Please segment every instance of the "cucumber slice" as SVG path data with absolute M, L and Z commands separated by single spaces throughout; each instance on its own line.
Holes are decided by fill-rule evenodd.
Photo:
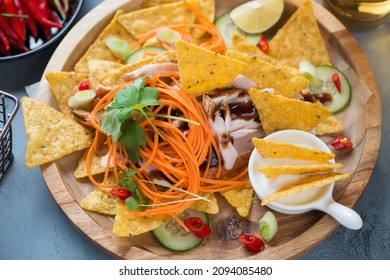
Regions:
M 142 59 L 144 58 L 144 56 L 145 52 L 149 52 L 153 53 L 162 54 L 166 52 L 167 50 L 161 47 L 157 46 L 144 46 L 134 51 L 126 58 L 125 63 L 125 64 L 129 64 L 137 62 Z
M 181 252 L 190 250 L 196 247 L 202 243 L 203 239 L 195 237 L 191 232 L 187 232 L 174 220 L 170 220 L 152 231 L 156 239 L 165 247 L 171 250 Z M 184 220 L 189 217 L 198 217 L 203 220 L 204 223 L 209 224 L 208 216 L 207 213 L 191 209 L 188 209 L 179 215 L 182 220 Z
M 232 46 L 231 37 L 234 32 L 237 32 L 248 39 L 248 41 L 254 45 L 258 45 L 259 43 L 260 37 L 260 33 L 258 34 L 250 34 L 243 31 L 236 26 L 230 17 L 230 11 L 229 11 L 222 14 L 216 19 L 215 24 L 216 28 L 218 29 L 222 36 L 228 49 L 231 49 Z
M 315 86 L 310 86 L 309 91 L 313 93 L 327 93 L 331 95 L 332 99 L 331 101 L 324 104 L 331 110 L 333 114 L 339 113 L 346 109 L 346 107 L 350 104 L 352 96 L 352 92 L 350 84 L 346 76 L 338 69 L 332 66 L 326 65 L 320 65 L 316 67 L 316 78 L 320 81 L 319 85 Z M 341 89 L 339 93 L 332 79 L 332 75 L 337 72 L 340 81 Z

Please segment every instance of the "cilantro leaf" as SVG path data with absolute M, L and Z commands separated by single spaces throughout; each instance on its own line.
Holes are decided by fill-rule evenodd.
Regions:
M 139 158 L 140 151 L 139 146 L 146 146 L 145 133 L 141 125 L 137 121 L 132 119 L 128 119 L 122 124 L 121 129 L 121 136 L 119 140 L 122 145 L 128 150 L 128 158 L 134 163 L 138 162 Z
M 101 120 L 101 126 L 100 128 L 108 135 L 112 136 L 112 141 L 116 141 L 120 138 L 121 132 L 121 123 L 118 121 L 117 116 L 120 111 L 119 109 L 112 109 L 110 110 L 105 112 Z

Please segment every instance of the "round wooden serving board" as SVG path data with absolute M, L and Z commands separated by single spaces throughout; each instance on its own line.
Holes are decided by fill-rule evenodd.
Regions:
M 205 240 L 201 246 L 191 251 L 183 253 L 174 253 L 163 250 L 153 239 L 150 233 L 134 238 L 115 238 L 111 232 L 112 220 L 104 216 L 86 211 L 80 207 L 79 202 L 88 192 L 83 187 L 88 183 L 75 180 L 72 175 L 77 162 L 74 156 L 42 166 L 41 170 L 48 187 L 56 201 L 70 221 L 93 242 L 102 249 L 117 258 L 124 259 L 294 259 L 301 256 L 313 248 L 330 235 L 340 225 L 331 217 L 319 212 L 313 211 L 298 215 L 287 215 L 276 213 L 280 228 L 275 239 L 266 245 L 266 250 L 258 254 L 248 253 L 243 247 L 233 241 L 225 243 L 221 238 L 215 237 Z M 382 120 L 380 98 L 374 75 L 364 54 L 358 44 L 341 23 L 323 7 L 314 2 L 315 13 L 322 32 L 331 48 L 330 52 L 337 54 L 354 70 L 363 85 L 369 89 L 370 93 L 369 97 L 358 121 L 363 123 L 363 133 L 359 143 L 350 155 L 340 160 L 351 174 L 350 180 L 345 185 L 336 185 L 334 195 L 337 201 L 351 208 L 356 204 L 364 191 L 376 162 L 380 145 Z M 130 11 L 139 8 L 141 0 L 111 0 L 103 2 L 78 22 L 63 40 L 53 55 L 45 71 L 72 71 L 75 64 L 85 51 L 111 19 L 116 10 Z M 211 219 L 217 224 L 228 218 L 237 218 L 234 211 L 220 207 L 221 212 Z M 268 209 L 264 207 L 260 207 L 258 199 L 254 198 L 250 220 L 255 221 Z M 39 95 L 45 96 L 50 104 L 51 96 L 47 81 L 43 76 L 40 84 Z M 217 11 L 237 5 L 240 1 L 217 1 Z M 291 14 L 302 1 L 298 0 L 288 0 L 285 13 Z

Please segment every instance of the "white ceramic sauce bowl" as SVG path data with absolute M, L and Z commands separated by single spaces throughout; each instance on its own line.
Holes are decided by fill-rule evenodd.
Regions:
M 324 187 L 307 190 L 270 202 L 267 206 L 275 211 L 287 214 L 298 214 L 313 210 L 320 210 L 330 215 L 347 228 L 356 230 L 361 228 L 363 224 L 361 217 L 353 210 L 336 202 L 332 197 L 334 182 Z M 263 158 L 255 148 L 252 153 L 249 161 L 248 170 L 249 176 L 252 186 L 258 197 L 262 200 L 269 195 L 285 184 L 296 180 L 305 175 L 291 175 L 289 174 L 281 175 L 275 178 L 267 178 L 260 172 L 255 169 L 260 165 L 296 165 L 313 164 L 313 162 L 289 159 L 281 159 Z M 312 134 L 307 132 L 296 130 L 283 130 L 268 135 L 263 139 L 281 142 L 285 142 L 310 148 L 321 150 L 327 152 L 331 152 L 327 145 L 320 139 Z M 330 163 L 334 163 L 333 159 Z

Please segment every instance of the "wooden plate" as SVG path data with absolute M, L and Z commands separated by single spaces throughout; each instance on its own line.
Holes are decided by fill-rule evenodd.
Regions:
M 79 206 L 79 202 L 89 191 L 87 182 L 77 181 L 72 176 L 79 155 L 74 155 L 43 166 L 41 170 L 48 187 L 57 203 L 74 225 L 99 247 L 115 257 L 122 259 L 280 259 L 294 259 L 309 251 L 330 235 L 339 225 L 332 217 L 315 211 L 298 215 L 287 215 L 276 213 L 280 228 L 275 239 L 267 245 L 266 250 L 258 254 L 250 254 L 234 240 L 226 240 L 226 234 L 219 231 L 218 225 L 243 221 L 228 207 L 211 219 L 215 225 L 215 236 L 203 243 L 200 247 L 185 253 L 174 253 L 163 250 L 148 233 L 136 238 L 116 238 L 111 233 L 112 219 L 101 215 L 85 211 Z M 359 143 L 352 153 L 341 158 L 352 178 L 347 184 L 335 186 L 334 198 L 348 207 L 354 207 L 364 191 L 376 162 L 381 138 L 381 107 L 379 94 L 373 73 L 365 56 L 358 44 L 341 23 L 319 4 L 314 3 L 315 13 L 318 19 L 322 33 L 327 40 L 332 54 L 337 55 L 353 69 L 363 85 L 364 89 L 370 93 L 356 122 L 359 126 Z M 53 55 L 47 66 L 46 71 L 71 71 L 78 60 L 108 22 L 117 9 L 129 11 L 139 8 L 141 1 L 110 0 L 102 3 L 88 14 L 69 32 Z M 268 209 L 259 207 L 259 202 L 255 197 L 250 218 L 255 225 L 258 218 Z M 48 84 L 43 76 L 39 90 L 39 95 L 44 97 L 48 103 L 52 102 Z M 288 0 L 286 4 L 285 14 L 290 15 L 303 0 Z M 241 1 L 216 1 L 218 10 L 234 6 Z M 249 227 L 252 222 L 247 220 Z

